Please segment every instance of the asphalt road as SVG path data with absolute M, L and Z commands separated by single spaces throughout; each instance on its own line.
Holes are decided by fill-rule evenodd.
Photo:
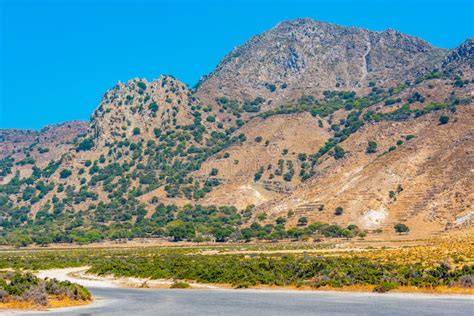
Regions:
M 242 315 L 414 315 L 474 315 L 474 297 L 416 295 L 410 294 L 380 294 L 358 293 L 318 292 L 266 291 L 252 290 L 205 290 L 143 289 L 105 288 L 90 288 L 96 300 L 92 305 L 45 312 L 36 312 L 20 313 L 20 315 L 79 315 L 83 316 L 96 315 Z

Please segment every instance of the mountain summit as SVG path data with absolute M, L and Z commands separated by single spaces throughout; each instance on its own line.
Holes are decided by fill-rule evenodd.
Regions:
M 369 91 L 369 85 L 388 86 L 418 77 L 434 68 L 447 56 L 448 50 L 436 48 L 425 41 L 390 29 L 380 32 L 371 31 L 360 28 L 341 26 L 305 18 L 281 22 L 273 28 L 252 38 L 244 44 L 236 48 L 223 58 L 215 70 L 200 81 L 197 95 L 203 100 L 210 102 L 210 97 L 216 96 L 239 100 L 250 99 L 257 95 L 261 96 L 274 105 L 280 105 L 297 99 L 302 95 L 319 95 L 326 90 L 351 90 L 361 93 Z

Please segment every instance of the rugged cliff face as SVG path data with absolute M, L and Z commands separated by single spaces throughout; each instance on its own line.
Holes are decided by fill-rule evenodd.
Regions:
M 230 99 L 249 100 L 261 95 L 265 99 L 267 108 L 294 101 L 302 95 L 312 95 L 319 96 L 324 90 L 351 90 L 360 93 L 367 93 L 373 84 L 384 87 L 394 86 L 398 83 L 416 78 L 432 70 L 448 54 L 447 50 L 439 49 L 420 39 L 408 36 L 394 30 L 376 32 L 358 28 L 347 27 L 306 19 L 281 22 L 272 29 L 254 37 L 228 54 L 219 64 L 216 70 L 202 79 L 196 93 L 204 102 L 212 102 L 214 97 L 225 97 Z
M 170 236 L 178 232 L 191 236 L 213 234 L 219 241 L 240 237 L 250 225 L 257 236 L 286 236 L 283 230 L 295 227 L 303 217 L 311 223 L 316 221 L 344 226 L 351 224 L 372 231 L 393 232 L 394 223 L 407 223 L 416 237 L 472 225 L 474 200 L 473 121 L 473 42 L 471 38 L 453 50 L 436 49 L 424 41 L 390 30 L 379 32 L 340 26 L 306 19 L 281 23 L 230 52 L 212 73 L 204 78 L 193 92 L 172 76 L 162 76 L 155 80 L 135 79 L 117 85 L 105 93 L 89 124 L 73 122 L 46 128 L 40 132 L 4 130 L 0 132 L 2 140 L 0 168 L 3 184 L 0 188 L 0 237 L 9 242 L 19 233 L 40 237 L 55 232 L 54 241 L 133 237 Z M 213 205 L 226 206 L 217 210 Z

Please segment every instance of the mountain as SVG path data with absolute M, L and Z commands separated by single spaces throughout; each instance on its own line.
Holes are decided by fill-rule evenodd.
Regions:
M 260 96 L 266 100 L 267 107 L 276 106 L 295 101 L 304 94 L 319 96 L 326 90 L 345 91 L 350 90 L 359 93 L 368 93 L 371 84 L 384 87 L 390 87 L 406 80 L 412 80 L 432 70 L 447 56 L 448 50 L 436 48 L 425 41 L 390 29 L 382 32 L 375 32 L 360 28 L 348 27 L 307 19 L 298 19 L 291 21 L 284 21 L 268 31 L 254 37 L 243 45 L 236 48 L 223 59 L 212 73 L 204 77 L 198 84 L 197 94 L 204 102 L 213 102 L 212 97 L 224 97 L 230 99 L 245 100 Z
M 283 22 L 235 49 L 192 91 L 172 76 L 161 76 L 153 81 L 137 78 L 118 84 L 106 92 L 87 126 L 81 122 L 65 123 L 39 132 L 4 130 L 0 164 L 3 180 L 0 191 L 0 242 L 21 245 L 32 243 L 71 242 L 85 243 L 107 239 L 146 237 L 203 240 L 275 239 L 322 235 L 328 237 L 354 236 L 365 230 L 379 238 L 392 238 L 394 224 L 404 223 L 410 227 L 412 238 L 422 238 L 471 225 L 474 212 L 473 151 L 474 145 L 473 68 L 472 39 L 451 50 L 435 48 L 425 41 L 390 30 L 379 32 L 341 26 L 305 19 Z

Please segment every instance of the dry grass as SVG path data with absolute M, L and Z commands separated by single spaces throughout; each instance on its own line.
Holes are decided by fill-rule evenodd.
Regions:
M 379 249 L 362 253 L 351 253 L 350 256 L 362 257 L 381 262 L 404 263 L 420 263 L 424 265 L 433 265 L 445 260 L 449 261 L 454 268 L 466 264 L 474 263 L 474 235 L 468 235 L 466 236 L 459 236 L 448 238 L 429 240 L 426 244 L 422 245 L 407 247 L 401 247 L 393 249 Z M 345 255 L 343 252 L 341 255 Z
M 45 310 L 49 308 L 70 307 L 75 306 L 79 306 L 88 304 L 92 302 L 91 300 L 74 300 L 70 298 L 66 297 L 60 297 L 52 295 L 48 297 L 48 305 L 46 306 L 38 305 L 28 301 L 10 300 L 6 302 L 0 302 L 0 310 L 18 309 L 23 310 Z

